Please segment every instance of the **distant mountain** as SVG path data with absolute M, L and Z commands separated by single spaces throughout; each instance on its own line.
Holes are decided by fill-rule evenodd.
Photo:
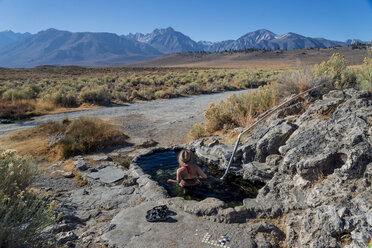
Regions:
M 73 32 L 50 29 L 32 35 L 28 33 L 21 34 L 10 31 L 0 33 L 0 67 L 30 67 L 40 65 L 79 65 L 90 66 L 119 65 L 143 61 L 155 58 L 165 54 L 183 52 L 194 52 L 198 51 L 215 52 L 230 50 L 260 49 L 275 50 L 279 49 L 288 50 L 315 47 L 321 48 L 339 46 L 344 46 L 358 42 L 358 40 L 349 40 L 345 42 L 334 41 L 321 38 L 312 38 L 293 33 L 278 35 L 266 29 L 261 29 L 244 35 L 236 40 L 228 40 L 217 42 L 200 41 L 196 42 L 189 37 L 169 27 L 164 29 L 156 29 L 152 32 L 147 34 L 140 33 L 124 35 L 119 35 L 111 33 Z
M 135 41 L 122 36 L 110 33 L 100 33 L 80 32 L 76 33 L 51 29 L 35 34 L 11 44 L 3 50 L 0 50 L 0 66 L 9 67 L 28 67 L 47 64 L 52 65 L 66 65 L 70 64 L 81 65 L 106 65 L 121 64 L 147 60 L 162 55 L 159 51 L 147 44 Z
M 321 38 L 315 38 L 305 37 L 291 32 L 283 35 L 278 35 L 270 31 L 263 29 L 261 29 L 256 31 L 248 33 L 244 35 L 236 40 L 231 40 L 213 43 L 213 44 L 204 46 L 203 49 L 209 52 L 229 50 L 243 50 L 251 48 L 254 49 L 261 49 L 274 50 L 281 49 L 288 50 L 306 48 L 315 47 L 326 48 L 324 47 L 345 46 L 347 43 L 341 42 L 328 40 Z
M 31 35 L 31 34 L 27 32 L 28 33 L 16 33 L 9 30 L 10 31 L 4 31 L 0 32 L 0 49 L 6 46 L 19 40 L 27 37 Z
M 176 31 L 173 28 L 169 27 L 165 29 L 155 29 L 152 33 L 144 34 L 139 33 L 126 35 L 127 37 L 135 40 L 141 42 L 148 44 L 157 49 L 161 52 L 165 54 L 179 52 L 200 51 L 201 49 L 197 43 L 187 36 L 181 33 Z
M 348 39 L 346 42 L 347 45 L 351 45 L 359 43 L 363 44 L 367 44 L 370 42 L 363 41 L 359 39 Z

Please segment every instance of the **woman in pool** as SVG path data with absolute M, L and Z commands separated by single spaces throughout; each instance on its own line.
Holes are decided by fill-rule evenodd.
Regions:
M 174 182 L 179 183 L 181 187 L 188 188 L 192 188 L 197 187 L 201 185 L 201 182 L 197 179 L 200 178 L 207 178 L 207 176 L 200 168 L 200 167 L 195 164 L 194 163 L 194 153 L 189 150 L 183 150 L 179 153 L 178 157 L 178 161 L 180 166 L 181 167 L 177 169 L 177 176 L 176 180 L 172 179 L 168 179 L 167 182 Z

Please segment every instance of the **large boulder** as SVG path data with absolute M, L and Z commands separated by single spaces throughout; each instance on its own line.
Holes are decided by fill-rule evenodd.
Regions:
M 284 222 L 281 230 L 286 232 L 287 247 L 364 247 L 372 235 L 372 192 L 371 188 L 372 178 L 372 97 L 369 92 L 352 89 L 331 91 L 310 100 L 299 101 L 290 105 L 294 109 L 288 109 L 270 117 L 248 134 L 237 151 L 231 172 L 243 176 L 245 180 L 266 184 L 259 190 L 256 199 L 245 199 L 243 206 L 232 209 L 223 209 L 218 211 L 218 219 L 228 222 L 245 222 L 252 218 L 281 218 Z M 221 161 L 227 162 L 232 148 L 218 144 L 220 156 L 215 161 L 221 168 Z M 199 141 L 197 150 L 206 151 L 197 153 L 203 158 L 205 153 L 207 158 L 213 153 L 211 148 Z M 307 109 L 299 109 L 302 102 L 309 105 Z

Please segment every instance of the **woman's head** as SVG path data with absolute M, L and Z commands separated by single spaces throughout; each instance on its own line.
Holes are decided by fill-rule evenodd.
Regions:
M 188 150 L 183 150 L 179 153 L 178 157 L 178 161 L 181 166 L 187 166 L 193 163 L 194 161 L 194 155 L 192 151 Z

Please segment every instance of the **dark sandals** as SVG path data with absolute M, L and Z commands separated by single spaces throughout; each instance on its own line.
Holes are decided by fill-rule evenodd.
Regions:
M 168 207 L 165 205 L 160 205 L 162 206 L 157 206 L 152 209 L 148 210 L 147 212 L 146 219 L 148 222 L 152 222 L 165 221 L 168 217 Z

